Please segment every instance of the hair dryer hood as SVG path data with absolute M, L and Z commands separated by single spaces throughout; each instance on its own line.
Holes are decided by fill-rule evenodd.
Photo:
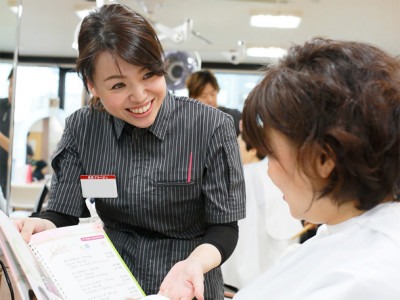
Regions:
M 177 90 L 185 88 L 185 82 L 187 77 L 192 73 L 197 71 L 201 69 L 201 61 L 199 56 L 196 52 L 193 56 L 186 52 L 176 51 L 166 51 L 166 58 L 168 62 L 167 72 L 166 76 L 166 80 L 167 86 L 169 90 Z

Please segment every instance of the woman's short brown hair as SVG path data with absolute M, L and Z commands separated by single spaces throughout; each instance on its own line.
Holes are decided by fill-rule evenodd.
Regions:
M 127 62 L 133 65 L 145 67 L 157 75 L 161 76 L 166 74 L 166 61 L 162 46 L 155 31 L 145 18 L 132 10 L 126 6 L 119 4 L 112 4 L 108 5 L 104 5 L 95 11 L 91 12 L 82 22 L 78 38 L 79 55 L 76 68 L 78 73 L 82 78 L 86 89 L 88 90 L 87 80 L 93 81 L 93 76 L 95 69 L 95 62 L 100 53 L 106 52 L 110 53 L 114 58 L 118 56 Z M 92 99 L 92 105 L 97 105 L 99 100 L 97 99 Z
M 213 88 L 218 92 L 219 92 L 220 88 L 218 84 L 217 80 L 213 73 L 207 70 L 201 70 L 190 74 L 186 80 L 186 86 L 188 90 L 189 97 L 197 99 L 197 98 L 203 91 L 207 83 L 210 83 Z
M 338 204 L 358 199 L 358 209 L 369 209 L 387 199 L 399 201 L 400 159 L 400 62 L 376 47 L 364 43 L 337 41 L 319 38 L 315 38 L 301 46 L 295 45 L 289 50 L 288 55 L 275 66 L 269 67 L 263 79 L 248 96 L 243 112 L 243 127 L 252 144 L 263 154 L 270 154 L 270 145 L 265 131 L 270 128 L 280 131 L 288 137 L 296 148 L 298 165 L 309 177 L 321 180 L 323 189 L 316 191 L 319 197 L 329 194 Z M 317 159 L 324 159 L 325 152 L 335 161 L 335 168 L 326 180 L 317 177 L 315 167 Z

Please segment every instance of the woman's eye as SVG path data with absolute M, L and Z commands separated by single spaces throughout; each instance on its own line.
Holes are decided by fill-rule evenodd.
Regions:
M 114 85 L 113 84 L 112 89 L 119 89 L 125 86 L 125 84 L 123 83 L 118 83 Z
M 144 75 L 144 79 L 146 79 L 150 78 L 156 74 L 153 72 L 149 72 Z

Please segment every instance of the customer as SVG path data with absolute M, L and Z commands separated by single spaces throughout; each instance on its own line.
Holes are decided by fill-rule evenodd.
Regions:
M 362 43 L 338 41 L 316 38 L 300 46 L 293 46 L 279 64 L 270 67 L 264 78 L 253 90 L 246 101 L 243 116 L 244 130 L 248 135 L 252 144 L 260 153 L 268 155 L 269 163 L 268 172 L 273 182 L 278 186 L 294 217 L 316 224 L 321 224 L 316 236 L 308 240 L 293 252 L 284 257 L 279 263 L 236 294 L 235 299 L 341 299 L 400 299 L 400 205 L 399 201 L 400 157 L 400 62 L 374 46 Z
M 241 133 L 238 138 L 238 142 L 243 164 L 246 192 L 246 218 L 238 222 L 240 233 L 237 246 L 229 259 L 221 266 L 224 282 L 229 287 L 233 287 L 239 289 L 253 280 L 262 273 L 274 265 L 288 248 L 300 241 L 291 238 L 303 229 L 302 223 L 291 216 L 288 205 L 282 199 L 282 193 L 273 183 L 267 173 L 268 169 L 268 160 L 255 149 L 250 144 L 245 134 Z
M 239 126 L 239 122 L 241 119 L 241 113 L 239 110 L 220 106 L 217 105 L 217 96 L 219 92 L 220 88 L 218 84 L 217 80 L 213 73 L 207 70 L 203 70 L 190 74 L 186 80 L 186 85 L 189 93 L 189 97 L 196 99 L 206 104 L 216 108 L 232 116 L 234 123 L 237 136 L 240 134 Z
M 245 194 L 241 162 L 233 125 L 228 116 L 217 110 L 186 97 L 177 97 L 167 92 L 165 77 L 166 63 L 161 45 L 153 28 L 141 15 L 120 4 L 113 4 L 104 6 L 88 15 L 82 22 L 78 40 L 79 50 L 77 69 L 83 80 L 84 84 L 93 95 L 91 106 L 80 109 L 67 119 L 65 129 L 57 151 L 52 162 L 54 172 L 47 211 L 39 218 L 23 219 L 15 223 L 27 241 L 32 233 L 60 226 L 77 224 L 79 217 L 90 216 L 81 192 L 80 175 L 115 175 L 118 198 L 95 198 L 97 212 L 110 239 L 146 294 L 159 293 L 172 299 L 223 299 L 223 283 L 219 265 L 229 257 L 235 247 L 238 233 L 237 220 L 245 217 Z

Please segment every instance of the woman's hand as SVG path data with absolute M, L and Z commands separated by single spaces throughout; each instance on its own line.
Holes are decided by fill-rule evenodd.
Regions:
M 173 300 L 191 300 L 195 297 L 199 300 L 204 300 L 204 274 L 216 267 L 221 263 L 221 256 L 219 251 L 215 246 L 206 243 L 200 245 L 190 254 L 188 258 L 175 264 L 164 279 L 160 287 L 159 295 L 163 295 Z
M 13 221 L 13 222 L 15 226 L 21 234 L 23 239 L 27 242 L 29 241 L 33 233 L 34 234 L 43 231 L 56 228 L 55 224 L 48 220 L 39 218 L 21 218 L 23 219 L 18 219 Z
M 160 287 L 159 295 L 165 296 L 173 300 L 191 300 L 195 297 L 199 300 L 203 300 L 204 298 L 203 268 L 201 263 L 197 260 L 189 257 L 185 260 L 177 263 L 173 266 L 167 275 L 164 279 Z

